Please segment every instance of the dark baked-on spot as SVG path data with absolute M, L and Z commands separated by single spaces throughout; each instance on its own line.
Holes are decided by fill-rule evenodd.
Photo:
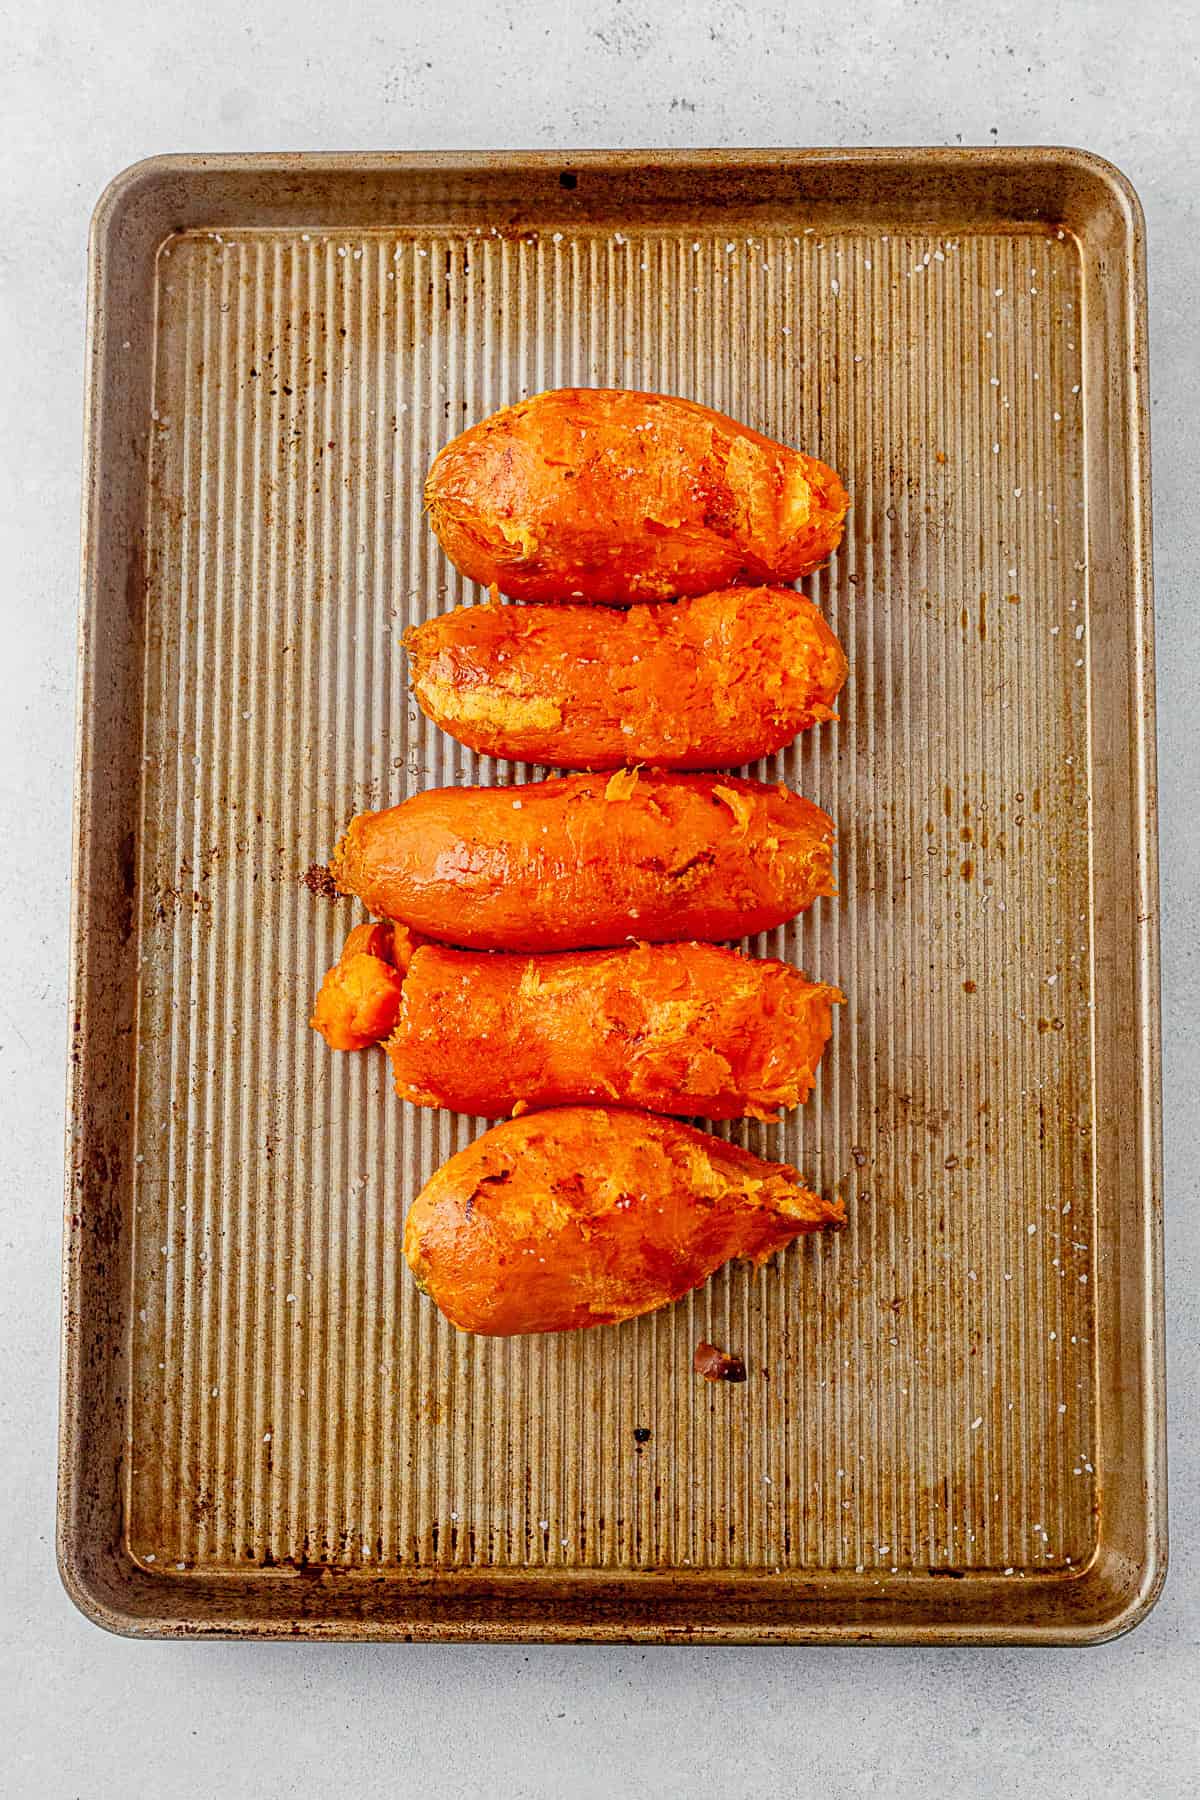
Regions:
M 311 893 L 332 899 L 340 898 L 340 894 L 330 869 L 324 864 L 312 864 L 301 878 L 302 882 Z

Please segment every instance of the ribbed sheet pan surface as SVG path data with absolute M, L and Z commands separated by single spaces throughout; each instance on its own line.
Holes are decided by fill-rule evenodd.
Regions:
M 96 1615 L 129 1630 L 504 1636 L 1089 1638 L 1133 1622 L 1159 1579 L 1154 897 L 1139 221 L 1118 176 L 1073 152 L 675 159 L 166 159 L 122 177 L 96 216 L 85 552 L 76 1052 L 64 1431 L 63 1558 L 69 1586 Z M 760 1273 L 734 1266 L 677 1308 L 618 1328 L 520 1341 L 470 1340 L 444 1323 L 402 1267 L 399 1222 L 423 1179 L 481 1123 L 403 1106 L 381 1057 L 332 1057 L 306 1025 L 312 992 L 359 909 L 314 895 L 302 882 L 353 812 L 440 783 L 519 780 L 541 772 L 478 760 L 430 726 L 407 695 L 402 629 L 476 593 L 447 563 L 421 514 L 421 485 L 432 455 L 461 426 L 520 396 L 565 383 L 660 388 L 716 406 L 839 467 L 854 501 L 843 550 L 811 584 L 852 662 L 840 720 L 763 765 L 835 814 L 841 897 L 752 947 L 791 958 L 848 993 L 813 1101 L 783 1125 L 739 1127 L 740 1140 L 845 1193 L 851 1225 L 838 1240 L 797 1245 Z M 746 1385 L 714 1388 L 690 1371 L 701 1336 L 745 1355 Z

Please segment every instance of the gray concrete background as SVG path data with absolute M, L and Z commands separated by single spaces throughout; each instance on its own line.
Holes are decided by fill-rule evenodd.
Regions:
M 840 7 L 628 0 L 448 0 L 246 6 L 225 0 L 41 7 L 5 0 L 0 9 L 0 556 L 4 641 L 0 713 L 0 1058 L 8 1173 L 0 1203 L 0 1524 L 0 1790 L 9 1795 L 685 1795 L 1181 1795 L 1198 1791 L 1197 1185 L 1199 788 L 1200 554 L 1196 527 L 1197 275 L 1200 12 L 1184 0 L 845 1 Z M 1149 216 L 1161 776 L 1173 1571 L 1158 1609 L 1132 1637 L 1090 1652 L 553 1650 L 134 1644 L 107 1637 L 74 1613 L 58 1584 L 53 1557 L 60 1165 L 85 245 L 89 211 L 108 176 L 139 157 L 162 150 L 887 144 L 1081 144 L 1114 159 L 1137 184 Z

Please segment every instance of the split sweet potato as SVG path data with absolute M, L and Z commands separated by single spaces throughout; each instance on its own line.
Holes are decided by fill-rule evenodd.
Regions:
M 800 1234 L 843 1223 L 843 1206 L 805 1189 L 790 1166 L 767 1162 L 674 1120 L 603 1108 L 573 1108 L 521 1116 L 493 1128 L 446 1163 L 423 1188 L 405 1221 L 404 1254 L 419 1285 L 459 1329 L 493 1336 L 554 1331 L 618 1322 L 676 1301 L 735 1256 L 760 1263 Z
M 329 864 L 340 891 L 356 894 L 370 911 L 436 940 L 473 948 L 541 951 L 614 945 L 626 941 L 729 940 L 774 927 L 834 890 L 832 880 L 832 822 L 823 811 L 782 786 L 725 776 L 649 775 L 623 770 L 610 775 L 575 775 L 512 788 L 448 788 L 423 791 L 396 807 L 354 818 Z
M 832 468 L 699 404 L 661 394 L 578 388 L 545 392 L 483 419 L 442 449 L 428 476 L 424 496 L 433 528 L 453 562 L 470 578 L 516 599 L 622 603 L 704 593 L 738 582 L 790 582 L 822 565 L 839 543 L 849 498 Z
M 791 588 L 726 589 L 675 602 L 620 609 L 580 606 L 465 606 L 411 628 L 405 635 L 415 698 L 434 722 L 477 753 L 568 768 L 600 769 L 642 762 L 661 768 L 700 769 L 742 764 L 780 749 L 802 729 L 834 717 L 833 703 L 847 676 L 846 655 L 816 606 Z
M 832 1008 L 843 996 L 782 962 L 750 958 L 714 945 L 685 943 L 527 957 L 425 946 L 413 956 L 387 1049 L 399 1094 L 412 1102 L 497 1118 L 520 1109 L 598 1102 L 706 1118 L 768 1117 L 807 1098 L 832 1028 Z

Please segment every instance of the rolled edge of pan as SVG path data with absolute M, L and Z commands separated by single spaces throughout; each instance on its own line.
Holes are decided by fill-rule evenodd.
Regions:
M 760 1264 L 799 1235 L 845 1224 L 844 1205 L 804 1188 L 791 1165 L 770 1163 L 672 1119 L 604 1108 L 574 1108 L 524 1115 L 494 1127 L 451 1159 L 428 1181 L 407 1214 L 403 1253 L 419 1286 L 458 1329 L 484 1335 L 520 1335 L 617 1323 L 679 1300 L 734 1257 Z

